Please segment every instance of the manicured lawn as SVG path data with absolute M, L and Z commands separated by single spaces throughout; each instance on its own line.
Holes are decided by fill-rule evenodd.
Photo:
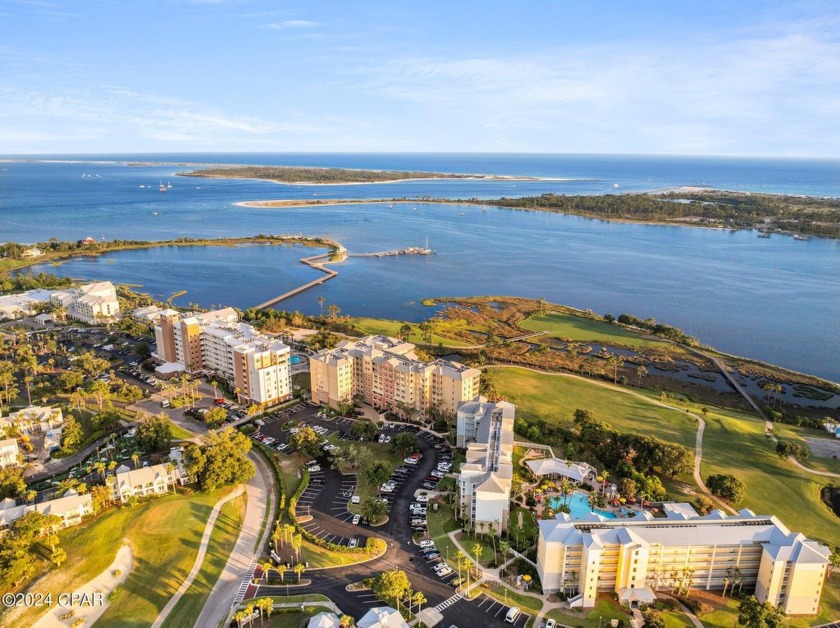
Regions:
M 348 565 L 367 560 L 374 557 L 363 552 L 333 552 L 309 542 L 304 539 L 301 551 L 301 562 L 308 562 L 311 569 Z M 292 573 L 286 578 L 292 578 L 296 581 L 296 574 Z M 304 572 L 300 578 L 306 578 L 306 572 Z M 371 533 L 375 534 L 375 528 L 373 528 Z
M 114 598 L 108 609 L 97 624 L 103 626 L 123 626 L 134 623 L 151 624 L 180 585 L 193 566 L 204 527 L 214 504 L 232 489 L 228 488 L 206 494 L 197 494 L 188 499 L 171 496 L 152 501 L 141 513 L 135 510 L 125 534 L 131 541 L 134 552 L 134 567 L 122 589 Z
M 512 539 L 518 542 L 535 541 L 537 534 L 537 526 L 533 513 L 524 508 L 518 508 L 510 513 L 508 531 Z M 520 517 L 521 513 L 522 526 L 519 525 Z
M 612 600 L 601 597 L 594 608 L 587 612 L 585 611 L 580 614 L 564 614 L 557 610 L 553 610 L 547 613 L 545 617 L 555 619 L 560 623 L 569 626 L 589 628 L 595 628 L 599 627 L 604 628 L 609 625 L 609 620 L 614 619 L 620 619 L 624 620 L 626 625 L 629 622 L 630 616 L 622 610 L 620 606 Z
M 198 435 L 182 428 L 178 425 L 172 424 L 172 435 L 174 440 L 190 440 L 196 437 Z
M 764 423 L 760 420 L 713 409 L 706 418 L 707 425 L 704 437 L 704 454 L 701 472 L 704 478 L 714 473 L 733 473 L 747 485 L 747 497 L 735 507 L 747 507 L 759 514 L 775 515 L 792 530 L 803 533 L 814 539 L 833 544 L 840 544 L 840 528 L 837 517 L 819 500 L 819 492 L 822 482 L 817 476 L 810 476 L 777 457 L 774 444 L 764 435 Z
M 776 434 L 780 438 L 796 442 L 806 447 L 810 450 L 810 445 L 803 437 L 823 439 L 832 443 L 838 441 L 822 430 L 787 425 L 778 423 L 774 425 Z M 802 463 L 808 467 L 816 470 L 840 473 L 840 460 L 831 458 L 814 456 L 812 451 L 812 455 Z
M 350 322 L 364 334 L 375 335 L 384 335 L 393 337 L 397 337 L 400 327 L 405 323 L 401 321 L 367 318 L 352 318 Z M 457 347 L 466 346 L 468 344 L 447 338 L 436 333 L 432 333 L 432 344 L 436 345 L 442 343 L 445 345 Z M 424 344 L 425 342 L 417 324 L 408 323 L 412 326 L 412 332 L 409 337 L 409 341 L 416 344 Z M 453 326 L 460 323 L 463 328 L 464 321 L 448 321 L 438 324 L 443 332 L 449 326 Z
M 636 348 L 662 347 L 668 343 L 659 339 L 650 338 L 619 326 L 566 313 L 549 313 L 542 315 L 536 315 L 523 320 L 519 324 L 523 329 L 535 331 L 547 331 L 552 336 L 566 340 L 586 342 L 586 341 L 625 346 Z
M 666 628 L 693 628 L 693 624 L 689 618 L 684 613 L 677 611 L 670 611 L 666 610 L 661 612 L 662 619 L 664 620 Z
M 310 375 L 308 372 L 294 373 L 292 376 L 293 391 L 297 394 L 303 391 L 311 391 L 311 382 Z
M 538 373 L 515 367 L 493 369 L 494 381 L 500 393 L 517 406 L 517 417 L 528 419 L 540 419 L 553 423 L 571 424 L 575 409 L 581 408 L 593 411 L 597 419 L 607 423 L 619 431 L 648 434 L 667 441 L 676 442 L 693 449 L 696 430 L 695 421 L 684 413 L 657 406 L 633 395 L 581 379 L 559 375 Z
M 142 623 L 150 624 L 178 587 L 192 566 L 205 523 L 214 504 L 232 489 L 226 488 L 209 493 L 197 493 L 191 496 L 170 494 L 131 508 L 113 508 L 92 524 L 73 527 L 60 533 L 60 546 L 64 548 L 68 557 L 61 567 L 52 569 L 32 588 L 33 592 L 49 593 L 71 592 L 106 569 L 112 562 L 123 539 L 129 538 L 134 552 L 134 567 L 120 593 L 100 620 L 100 625 L 119 625 L 126 617 L 138 617 Z M 19 616 L 19 625 L 31 625 L 44 609 L 33 608 Z
M 375 497 L 379 495 L 379 485 L 372 484 L 366 476 L 365 472 L 367 468 L 375 462 L 380 461 L 386 462 L 392 471 L 403 464 L 404 457 L 393 452 L 390 444 L 381 444 L 374 442 L 356 444 L 366 446 L 370 450 L 371 454 L 362 464 L 358 472 L 358 480 L 354 494 L 360 497 L 360 504 L 350 504 L 348 498 L 348 511 L 356 513 L 361 513 L 361 505 L 368 497 Z M 344 446 L 348 443 L 335 437 L 330 438 L 338 447 Z
M 211 591 L 222 571 L 239 534 L 246 506 L 247 496 L 243 494 L 223 506 L 217 519 L 201 569 L 192 583 L 168 617 L 163 626 L 175 628 L 179 626 L 194 625 Z
M 249 625 L 256 626 L 265 626 L 265 628 L 298 628 L 306 625 L 306 620 L 319 613 L 324 612 L 331 612 L 328 607 L 306 607 L 305 611 L 297 610 L 293 612 L 273 612 L 269 623 L 260 624 L 259 619 Z

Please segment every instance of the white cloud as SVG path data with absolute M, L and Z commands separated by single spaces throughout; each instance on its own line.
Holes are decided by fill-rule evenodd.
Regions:
M 307 20 L 293 19 L 291 20 L 287 20 L 275 23 L 267 24 L 266 27 L 272 29 L 304 29 L 313 28 L 320 25 L 316 22 Z

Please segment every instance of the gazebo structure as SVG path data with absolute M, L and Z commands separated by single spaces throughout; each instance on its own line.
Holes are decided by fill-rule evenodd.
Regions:
M 340 624 L 340 619 L 334 612 L 321 612 L 310 618 L 306 628 L 339 628 Z
M 391 607 L 385 606 L 373 608 L 366 613 L 357 623 L 357 628 L 409 628 L 399 612 Z
M 536 476 L 541 477 L 547 476 L 556 477 L 560 476 L 565 477 L 579 484 L 586 482 L 595 482 L 597 477 L 597 470 L 592 466 L 587 463 L 581 462 L 575 462 L 554 458 L 540 458 L 542 459 L 527 460 L 526 464 Z

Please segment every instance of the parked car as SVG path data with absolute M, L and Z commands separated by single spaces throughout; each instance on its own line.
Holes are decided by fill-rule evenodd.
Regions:
M 353 538 L 349 540 L 348 545 L 349 548 L 355 548 L 357 545 L 357 540 L 354 538 Z
M 424 540 L 419 543 L 420 547 L 425 548 L 435 547 L 435 542 L 431 540 Z
M 352 520 L 352 524 L 354 525 L 358 525 L 361 519 L 361 515 L 359 514 L 355 514 Z
M 521 612 L 518 607 L 510 607 L 505 617 L 505 622 L 510 623 L 515 623 L 519 616 Z

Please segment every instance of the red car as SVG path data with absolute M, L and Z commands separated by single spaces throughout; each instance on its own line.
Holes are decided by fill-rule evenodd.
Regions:
M 214 403 L 216 406 L 220 406 L 224 404 L 226 400 L 222 399 L 216 399 L 215 398 Z

